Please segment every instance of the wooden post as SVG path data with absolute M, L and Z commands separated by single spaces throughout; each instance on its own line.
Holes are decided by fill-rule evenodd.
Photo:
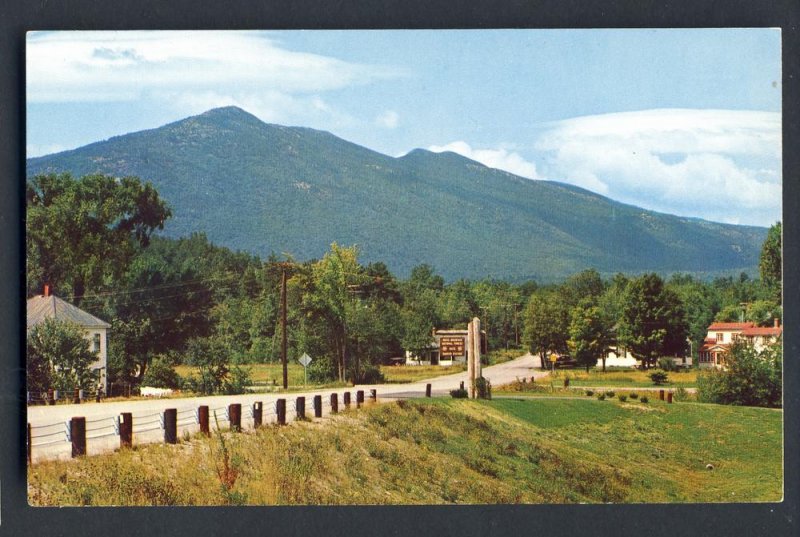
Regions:
M 481 352 L 481 345 L 482 341 L 481 332 L 481 320 L 476 316 L 473 320 L 473 341 L 475 348 L 473 355 L 475 362 L 473 367 L 474 377 L 475 380 L 482 377 Z
M 85 417 L 73 417 L 70 421 L 70 434 L 72 446 L 72 456 L 73 458 L 86 455 L 86 421 Z
M 288 343 L 287 336 L 287 305 L 286 272 L 285 266 L 282 271 L 281 282 L 281 293 L 280 297 L 281 305 L 281 314 L 280 316 L 282 332 L 281 337 L 281 356 L 283 372 L 283 388 L 288 389 L 288 376 L 287 347 Z
M 255 402 L 253 405 L 253 410 L 252 410 L 254 422 L 254 429 L 259 429 L 263 422 L 263 402 Z
M 209 407 L 205 405 L 201 405 L 198 409 L 198 419 L 200 428 L 200 432 L 206 435 L 206 436 L 210 436 L 209 419 Z
M 241 432 L 241 404 L 237 403 L 229 404 L 228 411 L 228 416 L 231 430 L 235 432 Z
M 659 399 L 663 401 L 665 398 L 665 390 L 661 389 L 660 391 L 659 389 Z
M 174 407 L 169 409 L 165 409 L 163 414 L 164 424 L 164 441 L 168 444 L 177 444 L 177 411 Z
M 359 408 L 363 405 L 364 401 L 364 391 L 359 389 L 356 393 L 356 403 Z
M 429 398 L 431 397 L 432 391 L 432 386 L 429 382 L 428 384 L 426 384 L 425 396 Z
M 281 399 L 276 400 L 276 405 L 277 423 L 280 425 L 286 425 L 286 399 Z
M 49 405 L 53 405 L 55 404 L 54 391 L 52 388 L 48 388 L 47 393 L 47 404 Z
M 296 420 L 304 420 L 306 416 L 305 415 L 305 397 L 301 396 L 296 398 Z
M 467 348 L 467 370 L 468 374 L 467 381 L 467 386 L 468 398 L 474 398 L 475 390 L 474 354 L 474 323 L 469 321 L 468 325 Z
M 315 418 L 322 418 L 322 395 L 317 395 L 313 397 L 313 402 L 314 414 Z
M 27 438 L 26 442 L 27 452 L 27 458 L 28 466 L 32 466 L 32 431 L 31 424 L 27 422 Z
M 673 391 L 672 393 L 671 391 L 667 393 L 667 401 L 670 405 L 673 401 Z
M 344 406 L 349 408 L 349 407 L 351 403 L 351 396 L 350 392 L 344 392 L 343 396 L 343 400 Z
M 77 388 L 75 388 L 73 394 L 73 403 L 76 404 L 80 404 L 80 390 Z
M 338 394 L 334 393 L 333 392 L 330 396 L 331 413 L 334 414 L 338 413 Z
M 120 416 L 119 426 L 120 448 L 132 448 L 132 436 L 133 428 L 132 413 L 121 413 Z
M 375 389 L 371 389 L 370 392 L 370 397 L 373 402 L 377 402 L 377 390 Z

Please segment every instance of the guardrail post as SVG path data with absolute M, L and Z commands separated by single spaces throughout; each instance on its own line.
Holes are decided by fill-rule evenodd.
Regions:
M 343 397 L 343 402 L 345 407 L 349 408 L 349 407 L 351 403 L 351 396 L 350 392 L 344 392 Z
M 322 418 L 322 395 L 317 395 L 313 397 L 313 402 L 314 414 L 315 418 Z
M 665 390 L 661 389 L 660 391 L 659 389 L 659 399 L 663 401 L 665 398 Z
M 132 413 L 121 413 L 120 416 L 119 428 L 120 442 L 120 448 L 132 448 L 132 440 L 133 426 Z
M 359 408 L 363 405 L 364 401 L 364 391 L 359 389 L 356 393 L 356 403 L 358 408 Z
M 301 396 L 296 398 L 296 420 L 301 420 L 305 419 L 305 397 Z
M 198 407 L 198 419 L 200 428 L 200 432 L 206 435 L 206 436 L 210 436 L 209 419 L 209 408 L 206 404 Z
M 54 389 L 50 388 L 47 391 L 47 397 L 46 404 L 50 405 L 54 405 L 55 403 Z
M 253 404 L 253 411 L 254 429 L 258 429 L 262 425 L 263 421 L 263 403 L 259 401 Z
M 73 417 L 70 421 L 70 434 L 72 445 L 72 451 L 71 455 L 73 458 L 86 455 L 86 421 L 85 417 Z
M 163 414 L 164 420 L 164 441 L 168 444 L 177 444 L 177 409 L 173 408 L 165 409 Z
M 26 443 L 27 447 L 27 458 L 28 466 L 32 465 L 32 432 L 31 424 L 27 422 L 27 439 Z
M 286 425 L 286 399 L 281 398 L 276 401 L 276 407 L 277 423 L 280 425 Z
M 429 383 L 427 384 L 426 385 L 425 396 L 429 398 L 431 397 L 432 387 L 433 386 Z
M 334 393 L 333 392 L 330 396 L 331 413 L 334 414 L 338 413 L 338 394 Z
M 667 395 L 667 401 L 670 405 L 673 401 L 673 392 L 668 392 Z
M 229 405 L 228 410 L 229 419 L 230 425 L 231 430 L 235 432 L 241 432 L 241 404 L 235 403 Z
M 55 390 L 53 391 L 53 395 L 54 405 L 59 399 L 60 395 L 59 390 Z
M 73 403 L 76 404 L 80 404 L 80 392 L 78 388 L 75 388 L 73 394 Z

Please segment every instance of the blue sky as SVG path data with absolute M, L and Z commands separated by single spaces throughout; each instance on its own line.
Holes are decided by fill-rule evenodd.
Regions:
M 286 31 L 258 32 L 62 32 L 29 34 L 27 50 L 28 154 L 34 156 L 70 149 L 116 135 L 159 126 L 218 106 L 237 105 L 268 122 L 317 128 L 396 157 L 418 147 L 439 151 L 450 150 L 526 177 L 570 182 L 627 203 L 665 212 L 733 223 L 768 225 L 781 218 L 781 84 L 780 31 L 767 29 L 701 29 L 695 30 Z

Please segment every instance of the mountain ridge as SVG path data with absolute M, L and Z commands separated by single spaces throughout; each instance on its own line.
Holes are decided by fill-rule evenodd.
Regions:
M 550 281 L 590 267 L 603 272 L 706 272 L 754 270 L 767 228 L 729 225 L 651 211 L 619 202 L 568 183 L 527 179 L 483 165 L 455 153 L 415 149 L 400 157 L 391 157 L 316 129 L 268 124 L 238 107 L 221 107 L 156 128 L 117 136 L 68 151 L 27 159 L 27 175 L 68 171 L 77 176 L 99 172 L 116 176 L 133 175 L 152 182 L 173 208 L 174 215 L 163 233 L 176 237 L 203 230 L 213 242 L 264 256 L 271 252 L 290 252 L 299 259 L 320 258 L 332 242 L 359 244 L 365 261 L 383 261 L 401 276 L 420 263 L 431 263 L 446 279 L 490 277 Z

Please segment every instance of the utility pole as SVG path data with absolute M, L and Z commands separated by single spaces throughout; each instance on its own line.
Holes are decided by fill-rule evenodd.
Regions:
M 283 265 L 281 279 L 281 294 L 280 298 L 281 304 L 281 355 L 283 374 L 283 388 L 288 389 L 288 378 L 287 339 L 287 304 L 286 271 L 286 267 Z

